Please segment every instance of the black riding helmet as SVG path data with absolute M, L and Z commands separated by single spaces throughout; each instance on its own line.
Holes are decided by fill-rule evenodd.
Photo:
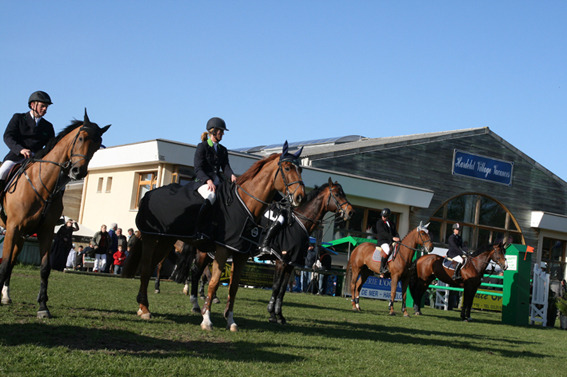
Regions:
M 384 208 L 381 213 L 381 216 L 384 217 L 388 218 L 391 214 L 391 210 L 388 208 Z
M 216 117 L 210 118 L 206 125 L 206 130 L 209 131 L 212 129 L 220 129 L 224 131 L 229 131 L 226 127 L 225 121 L 223 119 Z
M 30 107 L 32 102 L 41 102 L 51 106 L 52 102 L 50 97 L 46 92 L 42 91 L 34 91 L 30 96 L 28 102 L 28 106 Z

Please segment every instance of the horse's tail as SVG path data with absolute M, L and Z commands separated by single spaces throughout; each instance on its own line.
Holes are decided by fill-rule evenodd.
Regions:
M 121 276 L 127 278 L 133 278 L 136 274 L 141 260 L 142 254 L 142 240 L 133 235 L 134 240 L 130 247 L 129 254 L 124 263 L 124 264 Z
M 189 277 L 191 268 L 195 260 L 196 252 L 195 248 L 185 242 L 179 254 L 173 271 L 171 277 L 171 279 L 178 283 L 184 284 Z

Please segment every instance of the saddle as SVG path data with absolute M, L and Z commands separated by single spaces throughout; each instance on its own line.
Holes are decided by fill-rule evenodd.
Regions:
M 381 258 L 386 256 L 385 252 L 383 251 L 381 247 L 377 246 L 376 245 L 372 258 L 373 261 L 377 262 L 381 262 Z M 391 253 L 390 254 L 387 261 L 389 262 L 393 260 L 394 260 L 398 253 L 399 249 L 399 243 L 395 243 L 397 244 L 394 244 L 393 252 Z
M 451 258 L 446 256 L 443 260 L 443 267 L 444 267 L 450 270 L 455 270 L 458 263 Z M 468 259 L 469 258 L 465 258 L 465 261 L 463 262 L 463 266 L 465 265 Z

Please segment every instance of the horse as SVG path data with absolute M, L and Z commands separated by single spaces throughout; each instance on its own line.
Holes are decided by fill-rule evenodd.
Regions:
M 97 124 L 90 122 L 85 108 L 84 121 L 75 120 L 54 138 L 50 140 L 46 146 L 33 157 L 24 162 L 14 177 L 8 181 L 3 200 L 3 210 L 0 216 L 0 224 L 6 228 L 6 234 L 4 240 L 2 264 L 0 266 L 0 287 L 2 287 L 2 304 L 11 304 L 9 284 L 13 266 L 23 246 L 25 236 L 36 233 L 38 238 L 41 261 L 40 273 L 41 281 L 38 299 L 39 307 L 37 318 L 52 318 L 47 305 L 48 297 L 47 293 L 48 281 L 51 270 L 49 262 L 49 254 L 55 226 L 63 211 L 63 204 L 62 200 L 65 186 L 70 180 L 79 180 L 87 175 L 89 163 L 94 153 L 101 147 L 102 136 L 111 125 L 100 128 Z
M 333 212 L 339 216 L 343 221 L 347 221 L 354 214 L 354 209 L 347 199 L 341 185 L 336 182 L 333 183 L 330 177 L 327 183 L 320 187 L 315 187 L 315 189 L 309 193 L 304 204 L 293 210 L 293 216 L 301 225 L 301 227 L 291 227 L 288 233 L 282 235 L 288 239 L 283 242 L 281 238 L 276 238 L 281 242 L 271 243 L 281 253 L 284 247 L 283 243 L 295 243 L 302 246 L 302 251 L 299 265 L 304 266 L 304 254 L 309 244 L 309 236 L 322 222 L 323 216 L 328 212 Z M 267 307 L 268 312 L 270 316 L 269 322 L 274 323 L 285 324 L 286 320 L 282 313 L 283 298 L 287 289 L 287 285 L 293 272 L 295 265 L 285 258 L 276 260 L 275 267 L 274 282 L 272 288 L 272 294 Z
M 485 246 L 474 253 L 472 257 L 467 257 L 465 262 L 461 269 L 461 274 L 462 278 L 457 281 L 452 278 L 454 270 L 445 267 L 443 262 L 445 258 L 439 255 L 433 254 L 424 255 L 415 261 L 411 269 L 410 288 L 410 292 L 414 300 L 414 309 L 415 315 L 421 315 L 420 305 L 422 297 L 432 281 L 436 278 L 448 284 L 453 287 L 459 287 L 464 289 L 462 309 L 461 310 L 461 319 L 467 322 L 471 320 L 470 314 L 474 297 L 481 283 L 481 279 L 490 261 L 497 263 L 503 270 L 507 270 L 507 264 L 505 256 L 505 250 L 509 245 L 504 243 L 504 240 L 497 243 Z
M 229 295 L 224 313 L 228 330 L 239 331 L 233 317 L 233 308 L 241 274 L 249 255 L 248 251 L 255 241 L 245 237 L 256 237 L 259 232 L 256 225 L 262 213 L 277 191 L 283 192 L 293 206 L 298 206 L 305 196 L 305 190 L 298 161 L 301 149 L 293 155 L 288 153 L 287 141 L 281 154 L 273 154 L 254 163 L 242 176 L 238 177 L 234 185 L 226 183 L 218 187 L 213 216 L 216 224 L 212 236 L 215 246 L 212 276 L 208 289 L 207 297 L 201 313 L 203 318 L 200 328 L 211 331 L 213 325 L 210 318 L 211 302 L 219 286 L 221 274 L 230 255 L 233 261 L 229 289 Z M 194 245 L 195 238 L 191 236 L 182 237 L 176 234 L 156 233 L 142 229 L 143 216 L 139 210 L 136 220 L 138 227 L 142 233 L 141 248 L 134 248 L 127 259 L 122 276 L 133 277 L 139 264 L 141 268 L 140 286 L 137 300 L 139 307 L 137 314 L 143 319 L 151 319 L 147 292 L 147 288 L 150 277 L 158 263 L 165 258 L 171 247 L 178 239 Z M 151 208 L 151 202 L 154 197 L 148 194 L 161 189 L 149 191 L 144 197 L 141 204 Z M 197 213 L 189 213 L 192 217 L 196 217 Z M 168 190 L 166 185 L 162 189 Z
M 402 241 L 398 243 L 398 250 L 396 256 L 388 261 L 388 267 L 391 277 L 391 297 L 389 303 L 389 315 L 395 315 L 394 303 L 398 281 L 402 281 L 402 312 L 405 317 L 409 317 L 406 306 L 406 294 L 410 276 L 409 269 L 416 250 L 417 245 L 421 245 L 428 253 L 434 248 L 427 228 L 429 224 L 423 226 L 421 221 L 419 226 L 410 232 Z M 351 290 L 353 311 L 361 311 L 359 302 L 360 292 L 363 285 L 369 276 L 374 272 L 379 273 L 381 265 L 380 257 L 374 258 L 375 251 L 381 251 L 374 243 L 367 242 L 359 245 L 354 249 L 349 259 L 347 266 L 347 275 L 351 273 Z

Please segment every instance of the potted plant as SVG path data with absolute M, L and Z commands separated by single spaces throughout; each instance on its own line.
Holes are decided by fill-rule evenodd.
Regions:
M 567 329 L 567 298 L 565 294 L 563 298 L 558 298 L 556 304 L 558 311 L 559 309 L 560 315 L 560 327 L 563 329 Z

